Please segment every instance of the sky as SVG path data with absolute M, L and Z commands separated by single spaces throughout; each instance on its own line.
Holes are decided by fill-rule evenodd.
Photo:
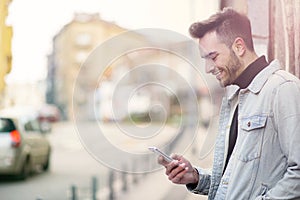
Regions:
M 188 36 L 188 27 L 196 19 L 202 18 L 207 16 L 209 12 L 206 15 L 201 12 L 195 12 L 195 5 L 201 4 L 207 6 L 206 10 L 214 10 L 216 5 L 208 6 L 207 0 L 13 0 L 9 7 L 9 14 L 7 20 L 7 24 L 13 26 L 12 53 L 13 55 L 12 72 L 7 76 L 6 81 L 8 84 L 18 82 L 36 82 L 45 79 L 47 72 L 47 55 L 51 53 L 52 49 L 52 38 L 68 23 L 73 19 L 74 13 L 99 13 L 102 19 L 115 23 L 129 30 L 144 28 L 162 28 L 172 30 Z

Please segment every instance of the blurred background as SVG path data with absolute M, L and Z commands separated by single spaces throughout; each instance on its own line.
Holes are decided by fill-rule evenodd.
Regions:
M 40 136 L 51 144 L 51 155 L 48 160 L 49 168 L 32 166 L 30 176 L 24 179 L 6 174 L 4 168 L 14 163 L 18 158 L 7 158 L 7 154 L 16 155 L 19 150 L 15 147 L 8 151 L 3 141 L 5 137 L 0 135 L 0 197 L 5 200 L 26 199 L 148 199 L 207 199 L 187 193 L 184 187 L 171 184 L 166 178 L 163 171 L 155 165 L 155 158 L 150 156 L 143 160 L 129 160 L 118 164 L 122 169 L 113 166 L 114 160 L 119 160 L 123 156 L 110 152 L 111 148 L 89 136 L 85 138 L 85 132 L 96 133 L 100 125 L 102 133 L 115 147 L 133 153 L 139 153 L 151 143 L 161 147 L 168 153 L 176 151 L 184 153 L 194 164 L 209 168 L 212 163 L 212 150 L 216 132 L 218 109 L 223 92 L 213 78 L 204 73 L 203 60 L 196 61 L 196 69 L 184 59 L 167 51 L 155 49 L 146 49 L 132 52 L 122 55 L 115 55 L 116 50 L 122 47 L 122 43 L 112 48 L 107 48 L 105 53 L 93 60 L 98 64 L 105 57 L 115 56 L 114 60 L 103 68 L 101 74 L 95 74 L 99 66 L 88 61 L 89 56 L 100 46 L 116 36 L 129 31 L 148 28 L 169 30 L 188 38 L 180 41 L 171 40 L 165 41 L 169 50 L 181 49 L 184 57 L 198 58 L 197 51 L 189 38 L 188 29 L 192 23 L 206 18 L 225 7 L 230 6 L 247 15 L 251 20 L 256 51 L 260 55 L 266 55 L 268 60 L 278 59 L 286 70 L 300 77 L 300 0 L 213 0 L 209 1 L 199 0 L 142 0 L 0 0 L 0 109 L 35 116 L 40 125 Z M 153 43 L 153 37 L 134 33 L 127 38 L 134 43 L 146 46 Z M 99 160 L 89 147 L 94 144 L 102 147 L 97 150 L 108 156 Z M 196 98 L 198 112 L 193 112 L 191 106 L 184 107 L 192 100 L 187 90 L 191 92 Z M 152 173 L 131 173 L 145 164 L 152 169 Z M 138 130 L 145 130 L 145 135 L 131 135 L 132 127 L 139 127 Z M 27 133 L 20 133 L 21 143 L 25 148 Z M 151 131 L 159 128 L 164 125 L 156 138 Z M 167 70 L 163 67 L 153 70 L 156 64 L 167 66 Z M 147 66 L 141 71 L 137 70 L 136 66 Z M 146 84 L 154 80 L 161 85 Z M 196 137 L 192 131 L 197 126 Z M 180 78 L 189 84 L 181 84 Z M 167 84 L 167 90 L 160 87 Z M 32 163 L 29 153 L 27 159 Z M 114 109 L 119 110 L 115 116 Z M 124 101 L 126 95 L 130 97 Z M 127 131 L 124 135 L 123 129 Z

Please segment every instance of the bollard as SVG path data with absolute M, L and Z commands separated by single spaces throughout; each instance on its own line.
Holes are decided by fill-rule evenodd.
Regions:
M 133 171 L 132 176 L 132 182 L 133 184 L 137 184 L 138 182 L 138 180 L 136 174 L 136 169 L 137 171 L 136 167 L 138 163 L 136 163 L 136 160 L 133 160 L 132 163 L 133 163 L 132 168 L 132 173 Z
M 97 200 L 97 195 L 98 185 L 98 181 L 97 177 L 93 176 L 92 179 L 92 200 Z
M 75 185 L 72 185 L 71 188 L 71 200 L 77 200 L 77 189 Z
M 126 166 L 124 166 L 123 169 L 121 176 L 122 176 L 122 191 L 125 192 L 128 190 L 127 174 L 126 170 Z
M 109 188 L 109 200 L 113 200 L 115 199 L 114 192 L 114 185 L 113 187 L 115 179 L 113 170 L 111 170 L 109 174 L 109 180 L 108 178 L 109 184 L 108 182 Z

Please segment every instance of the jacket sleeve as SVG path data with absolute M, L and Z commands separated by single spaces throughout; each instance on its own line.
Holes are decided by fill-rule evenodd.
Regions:
M 210 185 L 211 173 L 210 171 L 204 170 L 200 168 L 197 167 L 195 168 L 198 172 L 199 176 L 199 180 L 197 184 L 188 184 L 186 185 L 187 189 L 193 193 L 198 194 L 204 195 L 208 195 Z
M 263 196 L 258 197 L 256 200 L 270 199 L 274 200 L 281 199 L 300 199 L 300 131 L 300 86 L 299 82 L 288 81 L 280 85 L 275 92 L 275 97 L 273 101 L 274 119 L 274 124 L 277 129 L 280 146 L 283 152 L 287 159 L 287 169 L 284 175 L 280 181 L 276 183 L 274 187 L 270 188 L 268 192 Z

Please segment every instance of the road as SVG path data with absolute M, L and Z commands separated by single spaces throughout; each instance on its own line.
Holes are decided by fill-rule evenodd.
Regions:
M 139 135 L 120 134 L 116 131 L 121 129 L 131 133 L 137 134 L 130 126 L 120 127 L 113 127 L 108 125 L 102 125 L 102 134 L 99 134 L 95 123 L 89 124 L 83 124 L 79 127 L 75 126 L 73 122 L 62 122 L 53 125 L 52 132 L 46 135 L 50 140 L 52 147 L 52 151 L 50 169 L 48 172 L 37 171 L 30 177 L 24 181 L 8 179 L 0 180 L 0 200 L 60 200 L 71 199 L 71 188 L 74 184 L 81 191 L 86 191 L 82 193 L 90 194 L 91 183 L 92 177 L 98 177 L 98 189 L 103 190 L 108 187 L 108 182 L 109 172 L 124 166 L 124 160 L 131 165 L 125 169 L 129 171 L 138 170 L 139 172 L 153 170 L 156 166 L 156 156 L 147 150 L 147 146 L 151 145 L 158 145 L 172 139 L 176 130 L 169 127 L 165 127 L 166 131 L 163 131 L 159 134 L 155 133 L 158 129 L 154 126 L 148 128 L 143 127 L 144 132 Z M 141 169 L 133 168 L 132 162 L 138 155 L 138 158 L 143 157 L 142 150 L 146 151 L 151 157 L 148 156 L 146 160 L 135 164 Z M 95 154 L 99 154 L 101 162 L 93 158 Z M 87 146 L 89 150 L 92 149 L 93 157 L 83 146 Z M 121 172 L 115 172 L 117 177 L 121 177 Z M 122 156 L 117 152 L 125 152 Z M 109 141 L 104 143 L 104 138 Z M 85 145 L 82 145 L 81 141 L 84 141 Z M 127 156 L 132 154 L 133 158 Z
M 108 168 L 102 165 L 90 156 L 88 152 L 84 149 L 80 142 L 72 124 L 73 123 L 61 123 L 53 125 L 53 132 L 47 135 L 52 145 L 52 152 L 51 163 L 49 172 L 44 173 L 38 171 L 26 180 L 24 181 L 14 180 L 6 178 L 0 181 L 0 200 L 32 200 L 43 199 L 52 200 L 69 199 L 70 195 L 70 189 L 72 185 L 76 185 L 79 188 L 86 188 L 90 186 L 92 176 L 101 177 L 105 177 L 104 174 L 107 174 Z M 99 183 L 103 185 L 105 184 L 106 180 L 99 179 Z

